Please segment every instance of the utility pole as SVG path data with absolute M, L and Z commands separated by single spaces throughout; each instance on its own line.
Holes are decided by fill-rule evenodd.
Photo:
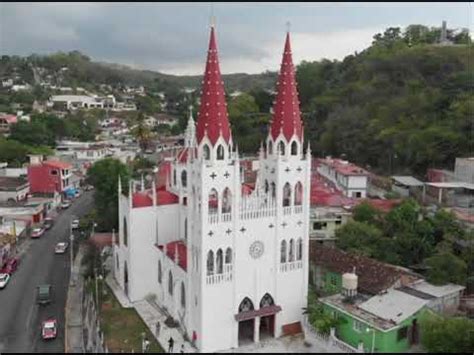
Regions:
M 74 284 L 73 272 L 74 266 L 74 259 L 73 255 L 74 251 L 73 250 L 74 246 L 73 241 L 74 243 L 74 237 L 72 227 L 72 220 L 73 216 L 71 216 L 70 225 L 69 232 L 70 230 L 70 283 L 72 287 Z
M 96 299 L 97 310 L 99 313 L 99 298 L 98 289 L 97 272 L 97 267 L 94 267 L 95 283 Z

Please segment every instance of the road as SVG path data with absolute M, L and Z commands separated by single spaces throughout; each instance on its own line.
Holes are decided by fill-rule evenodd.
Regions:
M 70 259 L 69 248 L 66 254 L 60 255 L 54 255 L 54 248 L 57 242 L 64 241 L 69 241 L 69 224 L 72 216 L 82 217 L 93 207 L 93 191 L 88 191 L 74 201 L 71 207 L 61 212 L 56 219 L 53 227 L 38 239 L 29 239 L 24 242 L 20 264 L 6 288 L 0 291 L 0 353 L 33 352 L 37 353 L 52 352 L 64 352 L 64 313 L 70 270 Z M 55 317 L 59 323 L 58 337 L 54 340 L 45 342 L 41 337 L 41 322 L 49 317 Z M 51 284 L 53 288 L 53 303 L 43 306 L 36 304 L 36 286 L 40 284 Z

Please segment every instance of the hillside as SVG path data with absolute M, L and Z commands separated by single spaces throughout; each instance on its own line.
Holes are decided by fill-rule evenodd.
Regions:
M 20 78 L 30 84 L 35 84 L 34 68 L 41 78 L 55 85 L 71 87 L 81 87 L 92 90 L 102 84 L 117 86 L 121 85 L 134 86 L 156 86 L 157 90 L 161 85 L 163 90 L 170 85 L 176 88 L 192 87 L 197 88 L 203 76 L 180 76 L 170 75 L 148 70 L 138 70 L 119 64 L 92 61 L 89 57 L 77 51 L 66 53 L 59 52 L 51 55 L 33 55 L 24 58 L 16 56 L 2 56 L 0 63 L 0 78 L 14 77 L 18 73 Z M 267 89 L 273 88 L 277 73 L 267 73 L 252 75 L 242 73 L 223 75 L 227 90 L 231 92 L 236 90 L 246 91 L 255 86 Z

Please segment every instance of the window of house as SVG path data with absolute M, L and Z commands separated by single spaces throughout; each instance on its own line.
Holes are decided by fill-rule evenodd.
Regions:
M 342 221 L 340 220 L 336 220 L 338 221 L 335 221 L 336 226 L 337 225 L 341 225 Z
M 408 328 L 409 327 L 405 326 L 399 329 L 398 328 L 397 337 L 397 341 L 400 341 L 406 338 L 407 338 L 408 334 Z
M 359 321 L 354 319 L 353 322 L 353 329 L 358 332 L 363 332 L 366 327 L 365 327 L 364 323 L 363 323 Z
M 337 277 L 335 275 L 331 275 L 330 278 L 330 284 L 333 286 L 337 286 Z
M 322 230 L 327 228 L 327 223 L 325 222 L 313 222 L 313 230 Z
M 58 175 L 58 170 L 51 170 L 51 175 L 56 175 L 54 176 Z
M 356 196 L 354 197 L 359 198 L 361 197 L 361 192 L 356 192 Z

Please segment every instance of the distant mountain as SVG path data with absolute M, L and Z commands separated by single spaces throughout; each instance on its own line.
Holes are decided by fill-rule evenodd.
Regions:
M 203 76 L 182 76 L 170 75 L 148 70 L 139 70 L 121 64 L 92 61 L 89 57 L 78 51 L 73 51 L 68 53 L 60 52 L 48 55 L 39 55 L 33 54 L 28 57 L 10 56 L 2 56 L 0 63 L 0 74 L 2 78 L 13 77 L 18 73 L 23 81 L 33 84 L 34 78 L 32 67 L 41 73 L 41 79 L 55 85 L 92 88 L 101 84 L 116 85 L 139 85 L 148 86 L 152 85 L 158 89 L 161 85 L 164 91 L 170 85 L 176 88 L 193 87 L 198 89 Z M 243 73 L 223 75 L 227 92 L 237 91 L 247 91 L 254 87 L 259 87 L 265 89 L 273 89 L 277 76 L 277 72 L 268 72 L 260 74 L 247 74 Z

